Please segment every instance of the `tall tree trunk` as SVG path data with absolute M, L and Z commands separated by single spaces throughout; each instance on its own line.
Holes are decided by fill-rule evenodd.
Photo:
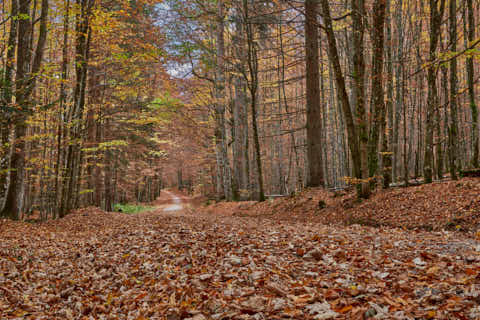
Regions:
M 393 140 L 393 154 L 392 169 L 393 181 L 397 182 L 399 175 L 398 171 L 399 167 L 400 149 L 399 141 L 400 127 L 400 122 L 403 108 L 405 107 L 404 98 L 402 91 L 403 83 L 403 72 L 404 68 L 403 64 L 404 46 L 404 42 L 403 9 L 404 0 L 399 0 L 397 3 L 395 15 L 397 36 L 396 51 L 396 57 L 393 59 L 397 62 L 395 70 L 396 84 L 395 88 L 396 92 L 394 116 L 392 142 Z
M 248 86 L 251 97 L 251 104 L 250 102 L 252 117 L 253 136 L 255 157 L 257 173 L 258 194 L 257 198 L 260 202 L 265 200 L 262 165 L 257 120 L 257 101 L 258 79 L 258 61 L 257 50 L 254 35 L 254 24 L 251 22 L 249 14 L 249 7 L 248 0 L 243 0 L 244 20 L 246 25 L 247 45 L 247 60 L 250 79 L 248 82 Z
M 390 0 L 386 0 L 386 40 L 387 44 L 385 49 L 386 63 L 387 98 L 385 110 L 386 114 L 385 128 L 382 131 L 382 155 L 383 177 L 383 188 L 389 188 L 392 178 L 393 138 L 393 88 L 393 61 L 392 52 L 393 48 L 392 37 L 392 17 L 391 2 Z
M 8 186 L 8 170 L 10 163 L 10 153 L 11 149 L 9 145 L 11 118 L 11 113 L 10 109 L 12 103 L 12 99 L 14 87 L 13 80 L 13 73 L 15 66 L 14 62 L 16 46 L 17 46 L 17 39 L 18 19 L 11 19 L 7 47 L 5 70 L 1 83 L 1 89 L 0 106 L 2 109 L 0 112 L 0 212 L 3 210 L 4 200 Z M 11 17 L 17 16 L 18 12 L 18 0 L 11 0 Z
M 457 180 L 457 156 L 458 130 L 457 100 L 457 60 L 454 56 L 450 63 L 450 123 L 451 121 L 449 132 L 449 168 L 452 180 Z M 451 52 L 456 52 L 457 48 L 457 11 L 456 0 L 451 0 L 449 8 L 450 21 L 449 26 L 449 36 Z
M 76 201 L 76 191 L 79 180 L 81 163 L 80 164 L 81 156 L 82 135 L 81 133 L 86 91 L 88 63 L 90 47 L 91 33 L 90 22 L 94 0 L 77 0 L 80 12 L 76 18 L 75 64 L 75 78 L 74 101 L 68 117 L 70 124 L 69 137 L 70 141 L 66 155 L 66 170 L 64 179 L 63 196 L 63 200 L 61 204 L 60 217 L 64 216 L 73 208 Z
M 365 8 L 365 4 L 364 0 L 352 0 L 352 19 L 353 23 L 352 27 L 353 49 L 353 88 L 355 100 L 351 103 L 355 106 L 355 115 L 356 119 L 359 148 L 360 154 L 361 172 L 361 176 L 357 177 L 362 180 L 359 186 L 359 196 L 366 199 L 370 194 L 370 188 L 368 180 L 369 175 L 368 172 L 368 125 L 366 117 L 365 88 L 365 68 L 364 45 L 365 24 L 364 20 L 366 15 Z
M 228 156 L 225 121 L 225 45 L 224 34 L 224 5 L 222 0 L 218 1 L 217 32 L 216 44 L 217 48 L 216 65 L 215 96 L 215 138 L 217 158 L 217 165 L 222 178 L 221 182 L 223 187 L 224 197 L 228 200 L 232 200 L 233 196 L 231 172 Z
M 438 67 L 436 63 L 438 41 L 441 30 L 441 26 L 445 5 L 445 0 L 440 0 L 440 9 L 438 6 L 438 0 L 430 0 L 430 36 L 429 55 L 427 75 L 428 87 L 428 97 L 425 123 L 426 127 L 424 151 L 424 167 L 423 167 L 425 183 L 432 183 L 433 167 L 433 141 L 434 119 L 435 108 L 437 107 L 437 85 L 436 76 Z
M 323 157 L 323 153 L 321 141 L 322 133 L 322 119 L 320 102 L 319 65 L 318 22 L 317 21 L 318 1 L 314 0 L 305 0 L 305 14 L 306 18 L 305 29 L 306 65 L 306 102 L 307 116 L 306 120 L 307 144 L 308 173 L 306 183 L 306 187 L 319 187 L 324 186 Z
M 466 60 L 468 91 L 469 103 L 471 111 L 472 121 L 472 165 L 475 169 L 479 167 L 479 154 L 480 150 L 479 137 L 478 127 L 479 123 L 478 116 L 478 108 L 476 104 L 475 98 L 474 75 L 474 62 L 472 56 L 468 56 Z M 473 6 L 473 0 L 466 0 L 467 10 L 468 8 L 468 14 L 467 18 L 468 24 L 467 37 L 469 42 L 473 42 L 475 38 L 475 18 Z
M 59 97 L 59 109 L 57 119 L 58 123 L 57 134 L 57 150 L 55 170 L 55 209 L 54 218 L 57 218 L 60 214 L 60 209 L 62 206 L 61 202 L 63 198 L 62 184 L 60 180 L 64 174 L 63 169 L 64 154 L 65 150 L 62 145 L 66 130 L 66 111 L 65 107 L 67 95 L 66 90 L 66 82 L 68 75 L 68 64 L 69 60 L 68 55 L 68 43 L 70 19 L 70 0 L 66 0 L 63 24 L 63 37 L 62 56 L 61 77 Z
M 372 66 L 373 70 L 372 81 L 371 103 L 374 117 L 370 132 L 369 143 L 369 176 L 373 176 L 377 173 L 378 167 L 378 153 L 379 133 L 380 129 L 384 132 L 386 117 L 385 119 L 386 114 L 384 98 L 383 78 L 384 50 L 384 34 L 385 24 L 386 4 L 386 0 L 376 0 L 374 4 L 373 11 L 372 39 L 373 45 Z M 385 136 L 382 140 L 386 140 Z

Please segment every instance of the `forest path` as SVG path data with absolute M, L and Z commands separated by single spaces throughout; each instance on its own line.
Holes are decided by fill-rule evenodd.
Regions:
M 164 212 L 170 212 L 179 211 L 184 209 L 184 207 L 182 203 L 182 199 L 173 193 L 165 190 L 163 192 L 168 194 L 171 198 L 173 203 L 164 208 L 163 209 Z
M 257 218 L 199 214 L 193 210 L 147 212 L 134 215 L 113 212 L 107 213 L 95 208 L 86 208 L 61 219 L 40 224 L 2 221 L 0 232 L 0 319 L 75 319 L 77 315 L 99 319 L 110 317 L 121 319 L 229 319 L 233 320 L 276 319 L 362 319 L 374 317 L 378 319 L 480 319 L 478 300 L 480 296 L 480 241 L 466 238 L 461 233 L 410 231 L 400 229 L 364 227 L 357 225 L 345 227 Z M 172 205 L 185 206 L 188 199 L 172 193 Z

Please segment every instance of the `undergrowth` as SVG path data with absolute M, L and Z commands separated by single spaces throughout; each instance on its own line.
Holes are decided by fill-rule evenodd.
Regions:
M 121 212 L 129 214 L 135 214 L 148 211 L 151 211 L 157 208 L 151 206 L 147 206 L 132 204 L 115 204 L 114 209 L 117 212 Z

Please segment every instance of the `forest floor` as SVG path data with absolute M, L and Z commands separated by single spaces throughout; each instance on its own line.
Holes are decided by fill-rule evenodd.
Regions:
M 449 230 L 438 230 L 433 218 L 423 218 L 431 223 L 434 231 L 404 226 L 413 226 L 404 215 L 399 216 L 400 229 L 384 223 L 375 227 L 353 223 L 348 225 L 323 223 L 318 212 L 305 211 L 305 218 L 294 208 L 290 216 L 284 210 L 292 199 L 279 199 L 270 203 L 242 203 L 250 208 L 239 213 L 226 205 L 228 212 L 219 213 L 220 204 L 199 210 L 189 207 L 187 199 L 165 193 L 158 201 L 157 210 L 133 215 L 103 212 L 95 208 L 82 209 L 59 220 L 36 224 L 0 220 L 0 319 L 144 319 L 193 320 L 220 319 L 480 319 L 480 239 L 474 231 L 462 232 L 462 225 Z M 388 191 L 362 203 L 352 202 L 344 212 L 358 212 L 384 208 L 384 216 L 389 216 L 388 206 L 397 212 L 412 212 L 412 218 L 421 214 L 426 217 L 439 215 L 435 208 L 441 201 L 452 202 L 450 210 L 462 212 L 462 218 L 467 219 L 467 212 L 478 215 L 478 201 L 468 205 L 473 195 L 462 196 L 478 189 L 478 181 L 465 179 L 459 182 Z M 304 207 L 319 205 L 321 191 L 311 190 L 295 198 Z M 348 195 L 338 195 L 333 198 L 323 198 L 327 207 L 317 211 L 333 214 L 331 207 L 338 201 L 348 203 Z M 261 217 L 261 208 L 270 208 L 277 203 L 279 212 Z M 182 205 L 182 210 L 164 210 L 172 205 Z M 380 220 L 379 212 L 368 218 Z M 410 199 L 414 194 L 419 202 Z
M 322 189 L 309 189 L 295 196 L 278 198 L 260 203 L 255 201 L 245 202 L 220 202 L 212 205 L 201 207 L 199 211 L 220 216 L 230 215 L 241 217 L 247 216 L 299 222 L 314 222 L 329 225 L 341 225 L 346 226 L 356 224 L 378 227 L 387 227 L 431 231 L 452 230 L 474 233 L 480 231 L 480 178 L 465 178 L 458 181 L 447 180 L 430 184 L 407 187 L 398 187 L 380 191 L 373 194 L 369 199 L 360 201 L 356 198 L 354 190 L 333 192 Z

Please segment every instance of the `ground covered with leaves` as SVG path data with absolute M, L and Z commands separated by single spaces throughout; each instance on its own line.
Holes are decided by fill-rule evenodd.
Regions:
M 457 231 L 427 232 L 384 227 L 378 228 L 354 224 L 350 226 L 327 226 L 322 224 L 250 217 L 203 215 L 187 211 L 166 213 L 160 211 L 129 215 L 122 213 L 106 213 L 90 208 L 74 213 L 61 220 L 38 224 L 1 221 L 0 264 L 0 319 L 166 319 L 170 320 L 241 319 L 480 319 L 480 240 Z
M 293 196 L 272 199 L 262 203 L 254 202 L 218 203 L 199 209 L 206 213 L 218 215 L 251 216 L 280 220 L 314 222 L 330 225 L 348 225 L 357 224 L 378 227 L 389 227 L 430 231 L 455 230 L 470 233 L 480 232 L 480 178 L 466 178 L 458 181 L 445 181 L 405 188 L 393 188 L 376 192 L 369 199 L 360 201 L 356 198 L 354 190 L 332 192 L 321 189 L 310 189 Z

